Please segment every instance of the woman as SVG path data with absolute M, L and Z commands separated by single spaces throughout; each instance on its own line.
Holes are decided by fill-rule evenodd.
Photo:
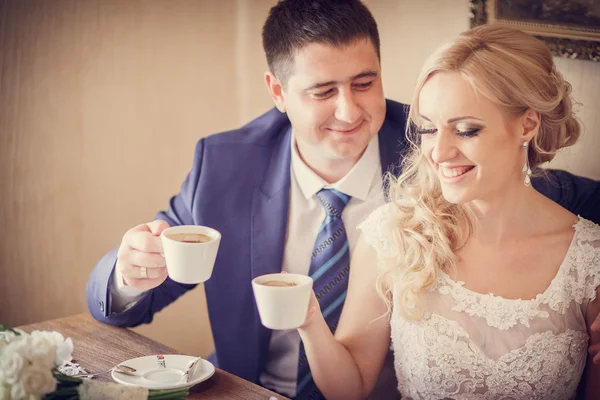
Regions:
M 362 234 L 354 252 L 346 304 L 333 338 L 313 298 L 306 323 L 299 329 L 315 382 L 327 399 L 365 398 L 374 386 L 391 341 L 394 351 L 396 372 L 402 397 L 417 399 L 573 399 L 586 363 L 590 326 L 600 309 L 597 291 L 600 284 L 600 226 L 576 216 L 534 190 L 530 185 L 532 169 L 552 159 L 558 150 L 576 142 L 581 129 L 572 112 L 571 88 L 554 66 L 550 52 L 542 42 L 520 31 L 488 25 L 472 29 L 430 57 L 419 78 L 410 117 L 415 129 L 409 133 L 414 145 L 399 178 L 390 180 L 390 202 L 373 213 L 360 227 Z M 589 362 L 585 389 L 587 398 L 600 398 L 600 367 Z

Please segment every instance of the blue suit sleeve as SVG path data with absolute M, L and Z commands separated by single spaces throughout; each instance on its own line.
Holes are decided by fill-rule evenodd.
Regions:
M 573 213 L 596 223 L 600 225 L 600 182 L 590 179 L 574 175 L 568 172 L 560 170 L 547 170 L 547 176 L 533 179 L 532 183 L 537 190 Z
M 117 249 L 114 249 L 101 258 L 92 271 L 87 284 L 86 295 L 89 311 L 96 320 L 116 326 L 131 327 L 144 323 L 150 323 L 155 313 L 159 311 L 174 301 L 183 294 L 196 286 L 177 283 L 168 278 L 160 286 L 149 291 L 133 306 L 122 313 L 110 314 L 110 290 L 109 285 L 117 259 Z M 192 213 L 202 165 L 204 146 L 204 141 L 202 138 L 196 146 L 193 165 L 181 188 L 180 193 L 170 199 L 168 210 L 157 213 L 155 219 L 161 219 L 167 221 L 170 226 L 181 225 L 190 225 L 194 224 Z

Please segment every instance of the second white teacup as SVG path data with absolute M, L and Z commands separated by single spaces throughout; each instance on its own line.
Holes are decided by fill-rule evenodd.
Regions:
M 169 277 L 173 280 L 181 283 L 192 284 L 200 283 L 207 280 L 211 277 L 221 238 L 221 234 L 216 230 L 212 228 L 204 226 L 188 225 L 169 227 L 161 233 L 161 238 L 166 265 Z
M 308 275 L 276 273 L 259 276 L 252 280 L 252 285 L 260 318 L 263 325 L 270 329 L 282 330 L 298 328 L 305 322 L 313 284 L 313 280 Z

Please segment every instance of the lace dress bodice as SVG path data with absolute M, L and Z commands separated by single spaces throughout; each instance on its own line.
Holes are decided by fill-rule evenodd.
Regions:
M 600 226 L 581 218 L 574 226 L 575 233 L 567 254 L 556 275 L 545 292 L 530 300 L 512 300 L 493 295 L 474 293 L 442 272 L 432 288 L 422 293 L 421 300 L 425 311 L 422 319 L 415 321 L 405 319 L 397 312 L 391 312 L 391 337 L 399 390 L 405 399 L 529 399 L 560 400 L 574 398 L 586 362 L 588 339 L 586 320 L 587 304 L 596 297 L 596 289 L 600 284 Z M 359 226 L 365 239 L 375 248 L 380 259 L 394 254 L 397 245 L 385 236 L 384 226 L 392 220 L 393 205 L 387 204 L 378 209 Z

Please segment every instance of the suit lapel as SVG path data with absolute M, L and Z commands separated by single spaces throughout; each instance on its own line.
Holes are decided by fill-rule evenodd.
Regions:
M 252 278 L 269 273 L 281 272 L 287 225 L 289 206 L 290 168 L 290 159 L 291 155 L 290 146 L 291 132 L 286 132 L 273 152 L 273 157 L 261 187 L 254 190 L 252 205 L 251 226 L 252 235 L 251 240 Z
M 291 128 L 281 135 L 281 139 L 273 150 L 273 156 L 261 187 L 255 189 L 252 201 L 251 230 L 251 259 L 252 279 L 261 275 L 281 272 L 287 228 L 289 205 L 291 141 Z M 254 307 L 255 321 L 259 334 L 259 344 L 260 348 L 257 369 L 259 375 L 266 361 L 271 331 L 261 325 L 256 307 Z

